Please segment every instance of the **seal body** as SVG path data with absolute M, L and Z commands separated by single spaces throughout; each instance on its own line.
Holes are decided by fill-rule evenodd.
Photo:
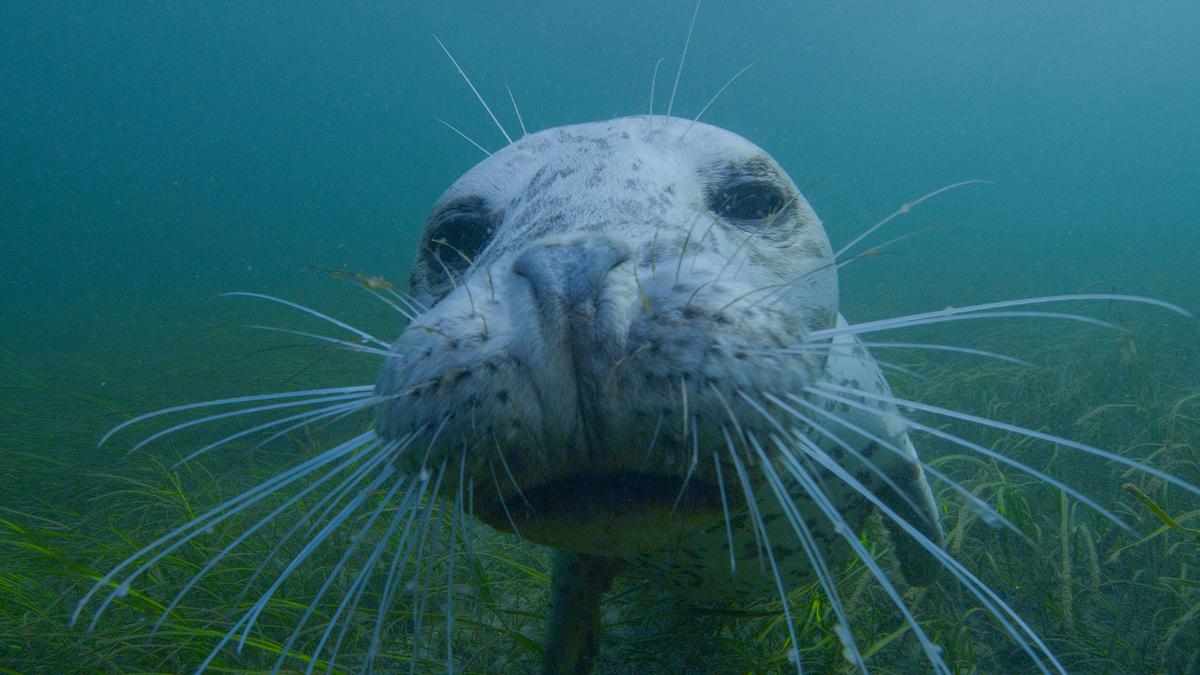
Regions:
M 577 570 L 616 569 L 644 575 L 696 602 L 728 602 L 776 592 L 778 576 L 797 582 L 810 578 L 815 558 L 831 566 L 846 557 L 845 530 L 859 531 L 873 506 L 865 490 L 885 501 L 932 541 L 941 540 L 932 498 L 903 425 L 892 425 L 886 404 L 863 400 L 857 408 L 807 396 L 804 389 L 825 382 L 889 394 L 877 363 L 850 332 L 840 334 L 836 264 L 820 220 L 781 166 L 766 152 L 736 134 L 695 121 L 659 116 L 640 116 L 552 129 L 526 136 L 485 159 L 455 182 L 439 200 L 426 224 L 410 287 L 425 308 L 394 343 L 377 381 L 376 431 L 384 438 L 419 437 L 396 461 L 409 474 L 443 466 L 469 495 L 475 514 L 493 526 L 593 562 Z M 903 573 L 912 581 L 928 580 L 930 567 L 922 547 L 904 544 L 896 541 Z M 764 573 L 764 554 L 778 573 Z M 601 593 L 607 582 L 582 586 Z M 808 543 L 796 539 L 801 530 L 812 533 Z

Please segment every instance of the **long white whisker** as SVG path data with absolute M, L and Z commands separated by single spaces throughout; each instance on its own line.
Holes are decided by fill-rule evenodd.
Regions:
M 455 126 L 440 118 L 435 117 L 434 119 L 458 135 L 462 138 L 485 154 L 485 155 L 490 157 L 492 153 Z
M 943 472 L 924 462 L 918 462 L 923 470 L 943 481 L 970 503 L 989 526 L 1004 526 L 1025 540 L 1030 541 L 1028 536 L 986 502 Z M 801 398 L 796 398 L 794 402 L 876 443 L 904 459 L 912 459 L 894 442 L 879 436 L 856 424 Z M 768 392 L 764 392 L 764 396 L 788 413 L 822 433 L 849 451 L 849 444 L 813 419 L 801 413 Z
M 699 463 L 699 434 L 692 434 L 692 457 L 683 481 L 670 513 L 672 516 L 676 511 L 686 492 L 689 484 Z M 684 439 L 686 440 L 687 436 L 685 432 Z M 684 414 L 686 415 L 686 404 Z
M 119 587 L 111 592 L 97 610 L 87 630 L 92 630 L 105 610 L 123 589 L 154 563 L 206 529 L 231 517 L 252 505 L 262 498 L 334 461 L 375 437 L 374 432 L 366 432 L 277 475 L 207 511 L 203 514 L 163 535 L 114 567 L 89 590 L 76 606 L 71 619 L 72 626 L 76 623 L 82 610 L 101 589 L 111 584 L 115 576 L 159 547 L 187 532 L 193 531 L 183 539 L 172 544 L 134 572 Z
M 375 623 L 366 658 L 366 671 L 371 674 L 375 657 L 381 645 L 381 637 L 384 620 L 390 609 L 395 593 L 395 584 L 402 578 L 408 562 L 408 555 L 417 540 L 409 538 L 418 515 L 427 520 L 434 504 L 433 500 L 429 499 L 425 508 L 414 508 L 397 543 L 376 614 Z M 421 480 L 421 489 L 416 498 L 416 504 L 420 504 L 429 485 L 429 480 Z M 421 529 L 421 525 L 416 526 Z
M 297 429 L 309 426 L 327 419 L 330 419 L 324 426 L 329 426 L 359 411 L 357 408 L 349 408 L 344 411 L 335 411 L 318 415 L 314 417 L 305 418 L 296 423 L 283 428 L 269 435 L 254 445 L 250 450 L 256 450 L 263 447 Z
M 837 631 L 849 660 L 865 675 L 867 671 L 863 658 L 850 630 L 850 622 L 842 604 L 834 576 L 829 569 L 809 528 L 798 508 L 786 489 L 779 475 L 754 434 L 750 433 L 749 440 L 761 461 L 762 471 L 779 504 L 801 543 L 807 557 L 840 623 L 842 630 Z M 796 644 L 797 661 L 799 662 L 799 650 Z
M 390 287 L 383 290 L 399 301 L 404 303 L 413 316 L 418 316 L 428 311 L 429 307 L 418 301 L 410 294 L 406 293 L 402 293 Z
M 313 537 L 289 563 L 270 586 L 245 614 L 245 624 L 238 641 L 239 652 L 256 621 L 270 599 L 284 582 L 315 550 L 320 544 L 324 543 L 333 532 L 340 527 L 366 502 L 367 498 L 377 490 L 382 483 L 391 478 L 396 471 L 392 464 L 386 464 L 375 478 L 365 486 Z
M 528 132 L 525 126 L 521 113 L 514 96 L 508 84 L 505 82 L 505 87 L 517 118 L 522 132 L 522 137 L 528 135 Z
M 381 453 L 358 466 L 344 479 L 325 494 L 303 514 L 295 522 L 277 541 L 243 586 L 237 597 L 239 601 L 252 587 L 253 583 L 283 549 L 286 544 L 307 523 L 313 523 L 303 537 L 307 538 L 323 523 L 328 515 L 364 477 L 390 458 L 387 453 Z M 406 446 L 417 434 L 412 434 L 404 439 Z
M 843 334 L 857 334 L 879 330 L 940 322 L 925 320 L 948 319 L 964 316 L 982 316 L 993 317 L 1030 316 L 1062 318 L 1116 328 L 1113 324 L 1089 317 L 1051 312 L 1042 313 L 990 312 L 993 310 L 1059 302 L 1102 301 L 1124 302 L 1156 306 L 1188 318 L 1192 315 L 1179 306 L 1151 297 L 1117 294 L 1063 294 L 1059 295 L 1034 297 L 992 302 L 962 307 L 948 307 L 941 310 L 920 313 L 857 324 L 841 328 L 834 328 L 814 331 L 809 339 L 816 340 Z
M 843 352 L 852 354 L 859 347 L 889 349 L 904 349 L 936 351 L 966 354 L 1002 361 L 1025 367 L 1036 367 L 1032 363 L 1005 354 L 979 349 L 950 345 L 931 343 L 899 342 L 866 342 L 860 341 L 855 344 L 829 343 L 801 344 L 782 348 L 754 350 L 740 350 L 750 353 L 772 354 L 789 353 L 801 354 Z M 863 358 L 870 359 L 869 355 Z
M 156 631 L 168 615 L 197 583 L 229 553 L 246 540 L 262 527 L 271 522 L 281 513 L 288 509 L 301 499 L 357 462 L 376 448 L 375 444 L 363 447 L 357 452 L 312 482 L 245 530 L 229 544 L 209 560 L 176 595 L 160 614 L 152 629 Z
M 386 349 L 390 346 L 387 342 L 378 339 L 369 334 L 346 323 L 307 307 L 281 298 L 259 293 L 238 291 L 219 294 L 217 297 L 245 297 L 259 299 L 284 305 L 323 320 L 355 334 L 362 338 Z
M 976 179 L 969 179 L 941 187 L 901 206 L 894 212 L 872 226 L 838 250 L 834 255 L 835 259 L 839 258 L 846 252 L 858 243 L 900 215 L 906 214 L 913 208 L 925 201 L 943 193 L 965 186 L 975 184 L 992 184 L 991 181 Z
M 809 457 L 816 461 L 866 498 L 886 517 L 900 527 L 934 557 L 998 619 L 1005 630 L 1031 658 L 1042 673 L 1048 671 L 1029 643 L 1016 630 L 1014 626 L 997 611 L 997 606 L 1033 641 L 1059 672 L 1065 674 L 1065 670 L 1042 640 L 1014 610 L 988 586 L 968 569 L 895 511 L 833 460 L 808 443 L 805 448 Z M 786 444 L 776 436 L 773 440 L 782 453 L 786 465 L 799 468 L 799 464 Z
M 868 459 L 859 451 L 839 437 L 833 434 L 798 412 L 781 405 L 780 407 L 797 419 L 822 433 L 838 444 L 851 456 L 860 462 L 878 477 L 900 497 L 905 500 L 915 513 L 920 513 L 922 509 L 909 495 L 896 484 L 894 479 Z M 771 423 L 783 437 L 804 435 L 795 430 L 790 432 L 754 398 L 747 395 L 743 392 L 739 392 L 739 396 Z M 770 396 L 768 392 L 762 392 L 764 396 L 773 402 L 778 401 L 777 397 Z M 900 456 L 904 459 L 909 459 L 902 451 Z
M 700 7 L 700 0 L 697 0 L 689 26 L 688 32 L 682 52 L 670 98 L 666 115 L 669 118 L 673 109 L 673 106 L 681 76 L 683 70 L 695 23 Z
M 764 543 L 756 527 L 752 528 L 756 541 L 756 548 L 761 570 L 765 572 L 765 563 L 763 556 Z M 721 428 L 724 439 L 731 452 L 734 452 L 734 443 L 732 438 L 726 425 L 722 424 Z M 757 504 L 752 502 L 748 506 L 752 515 L 757 512 Z M 739 437 L 742 437 L 740 426 L 734 418 L 734 424 L 738 426 Z M 727 409 L 732 417 L 732 410 L 726 406 Z
M 236 410 L 207 416 L 178 424 L 148 436 L 128 450 L 127 454 L 135 452 L 146 445 L 160 438 L 195 426 L 229 418 L 269 411 L 350 400 L 369 400 L 372 396 L 359 393 L 353 393 L 327 397 L 319 399 L 309 399 L 298 401 L 292 401 Z M 324 407 L 310 412 L 316 414 L 327 411 L 337 406 Z
M 390 503 L 400 484 L 406 483 L 407 487 L 384 532 L 372 550 L 330 619 L 327 627 L 313 652 L 306 671 L 306 675 L 310 674 L 317 662 L 317 658 L 323 649 L 340 617 L 345 613 L 345 619 L 337 641 L 339 647 L 345 631 L 367 585 L 367 580 L 405 515 L 411 511 L 411 500 L 414 495 L 417 481 L 398 479 L 393 487 L 381 501 L 371 518 L 359 532 L 358 540 L 366 535 L 373 521 Z M 310 604 L 308 609 L 312 610 L 337 574 L 336 567 L 328 576 L 325 584 Z M 297 636 L 304 622 L 302 618 L 292 635 Z M 286 646 L 276 665 L 281 665 L 283 657 L 287 651 Z M 331 654 L 330 669 L 336 657 L 336 649 Z
M 191 453 L 174 463 L 170 468 L 174 469 L 211 450 L 243 437 L 298 420 L 302 421 L 297 425 L 288 426 L 288 430 L 322 419 L 337 415 L 364 409 L 381 400 L 376 397 L 369 397 L 364 399 L 358 399 L 350 402 L 301 413 L 270 421 L 230 435 L 209 444 Z
M 460 76 L 462 77 L 509 144 L 512 144 L 512 139 L 486 102 L 457 61 L 435 33 L 433 37 L 437 43 L 442 49 L 456 69 Z
M 792 475 L 834 526 L 835 532 L 847 542 L 900 612 L 916 636 L 930 664 L 935 672 L 950 674 L 951 672 L 941 657 L 940 650 L 929 638 L 879 564 L 859 540 L 857 535 L 848 524 L 808 472 L 790 453 L 785 451 L 781 453 L 785 466 Z M 813 456 L 824 453 L 812 452 L 815 448 L 809 447 Z
M 837 385 L 822 383 L 821 387 L 834 391 L 840 391 L 870 399 L 886 401 L 894 405 L 927 412 L 1021 435 L 1054 444 L 1058 444 L 1101 457 L 1155 477 L 1177 486 L 1195 495 L 1200 496 L 1200 487 L 1148 465 L 1093 446 L 1081 443 L 1062 437 L 945 408 L 894 397 L 887 397 Z
M 664 58 L 659 58 L 654 66 L 650 88 L 649 107 L 648 115 L 652 118 L 654 111 L 655 87 L 659 68 L 664 61 Z
M 417 316 L 410 311 L 407 307 L 402 307 L 392 300 L 383 294 L 382 290 L 389 290 L 386 286 L 381 288 L 375 288 L 361 282 L 356 285 L 370 293 L 373 296 L 394 310 L 406 319 L 409 323 L 416 321 Z
M 439 537 L 440 529 L 430 527 L 430 523 L 426 522 L 423 528 L 421 542 L 417 551 L 420 559 L 417 565 L 417 575 L 414 579 L 415 588 L 419 590 L 419 595 L 414 598 L 413 657 L 410 663 L 410 673 L 416 674 L 417 657 L 420 653 L 421 631 L 425 608 L 429 594 L 428 583 L 422 583 L 422 579 L 427 581 L 432 576 L 435 551 Z M 438 471 L 438 476 L 430 498 L 435 501 L 438 497 L 441 483 L 446 473 L 444 461 Z M 434 538 L 430 543 L 428 551 L 424 550 L 424 542 L 426 537 L 431 529 L 434 530 Z
M 514 520 L 503 496 L 498 478 L 494 469 L 494 465 L 489 461 L 488 465 L 492 476 L 497 498 L 505 514 L 506 518 L 513 529 L 514 534 L 520 537 L 520 532 Z
M 402 479 L 396 479 L 377 506 L 372 510 L 365 523 L 350 539 L 349 543 L 343 550 L 342 556 L 330 571 L 301 616 L 296 622 L 294 629 L 283 646 L 271 671 L 272 675 L 278 673 L 292 646 L 323 597 L 365 537 L 374 523 L 383 512 L 400 487 L 409 483 Z M 309 663 L 311 668 L 324 645 L 328 632 L 320 640 Z M 340 614 L 335 614 L 330 621 L 330 630 Z M 364 569 L 370 569 L 370 565 L 364 565 Z M 343 606 L 338 606 L 339 613 Z
M 730 564 L 731 574 L 736 571 L 736 554 L 732 532 L 732 526 L 726 491 L 722 473 L 720 460 L 717 451 L 713 450 L 713 458 L 722 508 L 730 558 Z
M 366 396 L 374 389 L 374 385 L 360 385 L 356 386 L 282 392 L 226 398 L 174 406 L 139 415 L 123 422 L 114 427 L 104 434 L 98 443 L 97 447 L 104 445 L 113 435 L 130 426 L 148 419 L 173 413 L 208 407 L 213 407 L 243 403 L 257 402 L 287 398 L 312 397 L 318 397 L 329 395 L 353 393 L 362 393 Z
M 768 536 L 765 523 L 758 509 L 757 501 L 745 469 L 727 432 L 725 436 L 731 459 L 750 510 L 752 525 L 757 537 L 761 537 L 769 564 L 784 613 L 786 626 L 793 649 L 796 655 L 795 662 L 798 675 L 803 673 L 802 661 L 799 656 L 799 645 L 795 629 L 795 623 L 791 613 L 788 595 L 783 583 Z
M 983 319 L 1029 318 L 1046 319 L 1057 319 L 1084 323 L 1118 331 L 1120 327 L 1112 323 L 1082 315 L 1058 312 L 1032 311 L 957 312 L 951 308 L 935 315 L 922 318 L 898 317 L 900 318 L 868 322 L 814 331 L 809 335 L 810 339 L 816 340 L 845 335 L 858 335 L 920 326 Z
M 503 451 L 497 439 L 493 436 L 493 440 L 498 455 L 501 461 L 504 470 L 515 490 L 532 514 L 534 510 L 531 504 L 524 494 L 509 466 L 507 462 Z
M 910 427 L 954 443 L 977 452 L 995 460 L 1013 467 L 1056 487 L 1085 504 L 1126 532 L 1132 533 L 1130 526 L 1109 510 L 1064 482 L 1026 464 L 1001 453 L 953 434 L 923 424 L 904 417 L 903 423 Z M 850 398 L 813 388 L 806 388 L 807 392 L 866 411 L 873 411 L 874 409 Z M 855 395 L 865 395 L 867 392 L 855 391 Z M 794 398 L 793 394 L 788 394 L 788 398 Z
M 723 92 L 739 78 L 739 77 L 756 64 L 752 63 L 743 67 L 728 80 L 701 109 L 681 136 L 681 139 L 686 136 L 688 132 L 716 100 L 721 96 Z
M 460 457 L 459 472 L 459 479 L 456 487 L 454 509 L 451 515 L 451 529 L 449 535 L 449 547 L 447 567 L 446 624 L 446 673 L 453 673 L 453 642 L 454 620 L 453 602 L 454 594 L 454 574 L 456 565 L 458 528 L 463 512 L 463 478 L 465 474 L 466 454 L 465 445 Z
M 281 333 L 316 340 L 340 346 L 352 351 L 388 357 L 392 355 L 390 351 L 382 349 L 367 347 L 361 344 L 304 331 L 272 326 L 250 324 L 242 326 L 250 329 Z

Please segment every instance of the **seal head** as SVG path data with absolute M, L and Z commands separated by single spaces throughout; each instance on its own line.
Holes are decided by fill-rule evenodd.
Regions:
M 491 525 L 566 551 L 614 556 L 637 562 L 676 587 L 679 551 L 706 557 L 726 547 L 723 511 L 745 512 L 741 489 L 722 503 L 724 487 L 735 485 L 730 450 L 750 436 L 767 440 L 779 425 L 756 409 L 751 397 L 799 391 L 830 373 L 829 353 L 785 351 L 838 322 L 836 266 L 822 223 L 783 169 L 768 153 L 736 134 L 692 120 L 642 116 L 557 128 L 526 136 L 485 159 L 455 182 L 438 201 L 425 227 L 410 284 L 415 298 L 427 308 L 395 342 L 377 381 L 377 431 L 387 439 L 416 434 L 421 440 L 397 461 L 409 475 L 444 465 L 454 466 L 476 514 Z M 842 500 L 848 522 L 859 526 L 868 508 L 850 495 Z

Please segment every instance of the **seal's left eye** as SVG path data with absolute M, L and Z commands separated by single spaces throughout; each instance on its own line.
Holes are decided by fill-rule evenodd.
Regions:
M 772 220 L 788 207 L 790 203 L 784 192 L 772 183 L 758 178 L 736 178 L 728 181 L 712 192 L 709 198 L 709 206 L 712 211 L 729 220 L 747 223 Z
M 459 276 L 474 263 L 474 259 L 487 245 L 494 233 L 496 221 L 477 199 L 462 203 L 450 205 L 432 218 L 422 243 L 421 259 L 427 267 L 427 272 L 433 279 L 444 282 L 448 274 Z

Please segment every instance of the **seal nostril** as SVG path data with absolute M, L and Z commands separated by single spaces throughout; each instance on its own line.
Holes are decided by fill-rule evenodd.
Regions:
M 610 271 L 631 257 L 631 250 L 627 245 L 604 237 L 593 237 L 570 241 L 537 244 L 527 249 L 519 255 L 513 265 L 513 272 L 529 280 L 538 303 L 542 305 L 551 302 L 573 306 L 582 300 L 593 300 L 602 289 Z

